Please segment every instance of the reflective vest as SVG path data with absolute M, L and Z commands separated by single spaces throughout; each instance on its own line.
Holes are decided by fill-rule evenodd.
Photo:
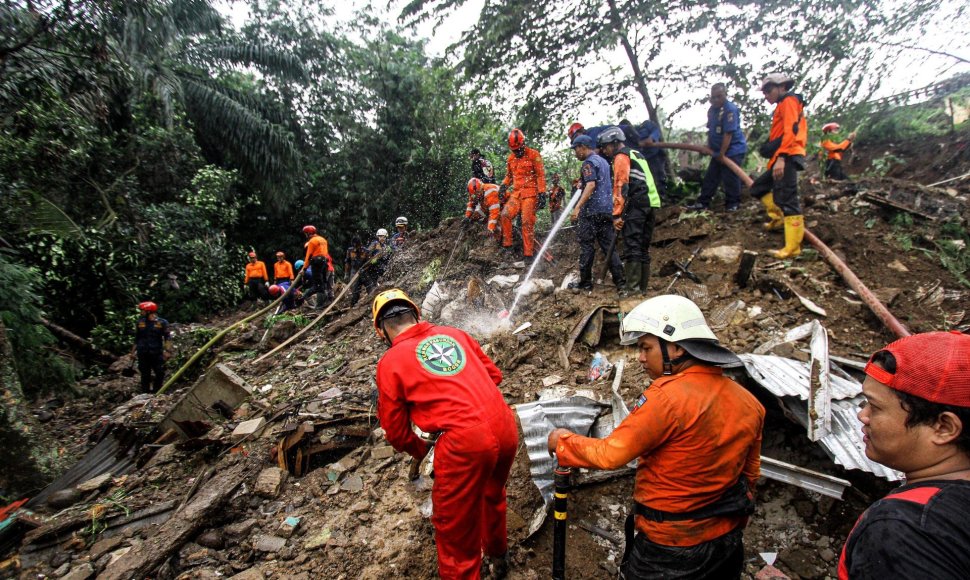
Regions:
M 638 195 L 648 195 L 649 203 L 651 208 L 661 208 L 661 200 L 653 177 L 646 160 L 641 154 L 634 150 L 628 150 L 629 158 L 636 164 L 631 164 L 630 172 L 629 193 L 629 197 L 632 198 Z

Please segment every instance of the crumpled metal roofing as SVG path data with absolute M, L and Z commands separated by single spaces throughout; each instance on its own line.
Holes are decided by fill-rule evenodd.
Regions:
M 808 363 L 773 355 L 763 355 L 744 353 L 738 355 L 741 359 L 749 376 L 777 396 L 787 396 L 796 397 L 807 401 L 809 395 L 810 371 Z M 840 400 L 855 397 L 861 393 L 861 384 L 838 374 L 834 372 L 830 375 L 831 393 L 833 400 Z
M 516 406 L 530 462 L 530 474 L 547 505 L 551 502 L 554 486 L 553 473 L 556 466 L 556 459 L 550 456 L 547 449 L 548 434 L 555 428 L 565 428 L 580 434 L 589 434 L 595 419 L 611 407 L 580 395 L 565 398 L 537 401 Z

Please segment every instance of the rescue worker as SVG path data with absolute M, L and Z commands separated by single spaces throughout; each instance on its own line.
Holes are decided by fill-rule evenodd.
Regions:
M 380 277 L 383 273 L 390 258 L 391 247 L 388 241 L 388 230 L 381 228 L 377 230 L 375 239 L 370 242 L 366 249 L 366 262 L 362 268 L 361 274 L 352 288 L 351 301 L 351 306 L 355 305 L 359 299 L 362 287 L 368 294 L 374 290 Z
M 701 185 L 701 191 L 697 201 L 685 208 L 691 210 L 708 210 L 720 184 L 723 188 L 725 199 L 725 211 L 734 213 L 740 209 L 741 197 L 741 178 L 721 162 L 726 157 L 742 168 L 747 149 L 747 145 L 740 121 L 740 111 L 735 104 L 727 100 L 726 87 L 723 83 L 716 83 L 711 87 L 710 104 L 707 123 L 708 133 L 707 145 L 715 153 L 710 161 Z
M 513 192 L 501 213 L 503 248 L 511 249 L 513 241 L 512 221 L 521 214 L 521 220 L 524 260 L 529 264 L 533 260 L 535 240 L 534 235 L 537 207 L 545 204 L 546 189 L 545 174 L 542 158 L 539 152 L 525 146 L 525 135 L 520 129 L 516 128 L 509 133 L 508 142 L 511 152 L 507 160 L 507 172 L 499 191 L 503 195 L 511 185 Z
M 304 268 L 312 267 L 312 276 L 305 294 L 306 299 L 315 294 L 322 293 L 324 301 L 318 297 L 316 307 L 320 309 L 324 308 L 327 304 L 324 300 L 332 299 L 332 288 L 329 288 L 328 280 L 330 279 L 329 273 L 331 267 L 327 240 L 317 233 L 317 228 L 312 225 L 305 225 L 302 230 L 307 241 L 305 244 L 306 252 L 304 259 Z
M 483 219 L 487 216 L 486 230 L 489 236 L 494 238 L 501 209 L 498 185 L 485 183 L 481 180 L 473 177 L 467 183 L 468 201 L 462 224 L 467 224 L 474 220 Z
M 825 177 L 835 180 L 841 181 L 848 180 L 848 176 L 846 175 L 842 166 L 842 154 L 851 148 L 852 144 L 856 137 L 856 132 L 850 133 L 847 138 L 838 143 L 833 141 L 841 127 L 838 123 L 832 122 L 825 124 L 822 128 L 822 133 L 830 136 L 821 142 L 821 146 L 827 153 L 827 157 L 824 172 Z
M 571 144 L 577 136 L 584 135 L 589 136 L 593 142 L 594 146 L 594 153 L 599 153 L 598 149 L 596 145 L 599 133 L 608 127 L 607 125 L 598 126 L 587 128 L 578 122 L 571 124 L 567 132 L 567 136 Z
M 554 173 L 551 178 L 552 186 L 549 191 L 549 208 L 552 225 L 557 223 L 562 213 L 563 204 L 565 200 L 565 190 L 560 186 L 561 177 L 559 173 Z
M 637 127 L 640 150 L 647 161 L 661 200 L 666 200 L 667 184 L 666 170 L 667 158 L 666 149 L 649 146 L 663 141 L 662 135 L 659 125 L 648 119 Z
M 274 283 L 279 284 L 285 281 L 288 285 L 293 282 L 294 274 L 292 264 L 286 260 L 285 253 L 279 250 L 276 254 L 276 261 L 274 264 Z
M 298 289 L 294 288 L 290 293 L 285 296 L 280 306 L 277 310 L 276 314 L 280 314 L 293 309 L 297 306 L 302 304 L 303 300 L 303 295 Z M 290 286 L 288 282 L 281 282 L 283 283 L 271 285 L 268 290 L 271 297 L 275 299 L 287 292 Z
M 784 73 L 771 73 L 763 79 L 761 89 L 767 102 L 775 105 L 768 141 L 759 148 L 759 153 L 768 160 L 767 171 L 757 178 L 750 188 L 751 195 L 760 198 L 771 220 L 763 226 L 769 230 L 778 229 L 783 222 L 785 233 L 785 247 L 773 253 L 778 260 L 799 256 L 804 232 L 804 225 L 802 211 L 797 189 L 797 173 L 804 169 L 807 139 L 807 120 L 804 113 L 805 102 L 801 95 L 790 92 L 795 82 Z
M 583 188 L 581 196 L 571 214 L 571 221 L 577 224 L 577 238 L 581 247 L 579 260 L 580 280 L 569 284 L 569 289 L 592 290 L 592 268 L 595 255 L 594 242 L 598 243 L 604 254 L 608 253 L 615 235 L 613 223 L 613 188 L 609 165 L 604 158 L 593 152 L 593 140 L 587 135 L 580 135 L 573 141 L 572 146 L 576 158 L 583 162 L 581 169 L 581 184 Z M 610 269 L 613 281 L 618 290 L 624 286 L 623 267 L 616 251 L 610 257 Z
M 472 177 L 480 180 L 484 183 L 491 184 L 495 184 L 494 169 L 490 161 L 482 155 L 479 149 L 473 148 L 468 155 L 471 162 L 472 172 Z
M 366 248 L 362 242 L 360 236 L 354 236 L 349 247 L 345 250 L 344 273 L 344 280 L 346 281 L 353 277 L 360 269 L 367 260 Z
M 647 161 L 640 153 L 627 147 L 623 132 L 614 126 L 599 134 L 599 144 L 602 155 L 609 160 L 613 170 L 613 218 L 614 228 L 623 235 L 623 253 L 622 257 L 626 291 L 646 293 L 650 274 L 650 256 L 649 251 L 655 223 L 655 209 L 659 209 L 661 201 Z
M 753 395 L 723 374 L 721 366 L 741 365 L 737 356 L 719 344 L 697 305 L 680 295 L 661 295 L 642 302 L 622 318 L 621 344 L 639 346 L 639 361 L 652 380 L 628 416 L 606 439 L 587 438 L 564 429 L 554 429 L 548 437 L 548 450 L 556 456 L 560 466 L 609 470 L 619 468 L 638 457 L 633 496 L 634 504 L 627 522 L 627 545 L 621 566 L 625 578 L 729 579 L 740 578 L 744 561 L 742 531 L 754 509 L 753 492 L 760 473 L 760 451 L 765 410 Z
M 303 276 L 300 280 L 299 284 L 297 284 L 297 288 L 304 288 L 309 286 L 308 279 L 310 275 L 309 268 L 306 272 L 305 270 Z M 297 273 L 303 270 L 304 260 L 300 259 L 293 263 L 294 269 Z
M 267 299 L 268 273 L 264 262 L 258 260 L 256 253 L 251 251 L 247 254 L 249 260 L 245 267 L 244 288 L 248 289 L 250 299 L 254 301 L 258 299 Z
M 145 393 L 156 392 L 163 386 L 164 372 L 164 364 L 171 356 L 171 336 L 168 321 L 157 316 L 158 307 L 156 303 L 150 301 L 140 302 L 138 307 L 141 313 L 136 323 L 135 336 L 135 347 L 140 375 L 141 391 Z M 149 389 L 153 384 L 153 390 Z
M 394 250 L 399 250 L 403 248 L 409 236 L 409 232 L 407 231 L 408 223 L 408 218 L 401 216 L 396 219 L 395 225 L 396 232 L 391 236 L 390 241 L 391 245 Z
M 503 378 L 501 372 L 471 336 L 459 329 L 435 325 L 421 320 L 419 307 L 400 289 L 380 292 L 372 304 L 372 319 L 377 335 L 390 346 L 377 364 L 378 416 L 388 442 L 399 452 L 407 452 L 419 463 L 434 445 L 433 465 L 435 480 L 432 490 L 433 516 L 440 577 L 444 579 L 470 579 L 479 577 L 483 552 L 490 559 L 493 577 L 504 577 L 507 572 L 506 486 L 518 445 L 517 427 L 512 412 L 498 387 Z M 412 423 L 429 435 L 426 439 L 417 436 L 411 427 Z
M 956 580 L 970 577 L 970 537 L 966 520 L 970 512 L 970 336 L 952 331 L 923 333 L 899 339 L 873 355 L 865 368 L 866 377 L 861 388 L 866 401 L 858 414 L 864 436 L 865 454 L 869 459 L 904 474 L 904 484 L 870 506 L 857 521 L 848 536 L 839 560 L 838 573 L 839 580 L 857 580 L 902 578 Z

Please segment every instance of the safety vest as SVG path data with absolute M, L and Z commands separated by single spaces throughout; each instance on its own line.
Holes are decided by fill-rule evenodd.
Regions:
M 651 208 L 661 208 L 661 200 L 653 177 L 646 160 L 641 154 L 634 150 L 628 150 L 629 157 L 635 164 L 631 164 L 630 172 L 629 195 L 631 197 L 645 193 L 648 197 Z

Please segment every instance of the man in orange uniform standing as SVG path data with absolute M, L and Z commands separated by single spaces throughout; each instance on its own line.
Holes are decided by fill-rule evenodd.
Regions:
M 492 184 L 487 184 L 477 178 L 471 178 L 467 184 L 468 200 L 463 223 L 468 223 L 473 220 L 484 218 L 487 214 L 487 231 L 490 236 L 494 237 L 501 209 L 499 194 L 499 186 Z
M 268 287 L 268 273 L 264 262 L 257 260 L 257 254 L 250 251 L 248 255 L 249 261 L 246 265 L 245 270 L 244 287 L 248 288 L 250 298 L 255 301 L 259 298 L 265 299 L 268 298 L 267 285 Z
M 286 258 L 284 252 L 278 251 L 276 254 L 276 261 L 274 264 L 274 281 L 277 285 L 285 282 L 287 286 L 292 283 L 294 276 L 292 265 Z
M 307 240 L 305 245 L 306 251 L 304 262 L 304 270 L 310 265 L 312 276 L 310 287 L 305 293 L 305 298 L 309 299 L 312 294 L 322 293 L 325 301 L 332 292 L 328 287 L 330 267 L 330 259 L 327 240 L 318 234 L 314 225 L 305 225 L 302 230 Z M 318 297 L 317 302 L 317 308 L 322 310 L 327 304 Z
M 478 579 L 481 570 L 482 552 L 491 560 L 492 574 L 501 578 L 507 570 L 506 485 L 518 444 L 517 427 L 511 411 L 498 388 L 503 375 L 473 338 L 459 329 L 433 325 L 420 319 L 419 308 L 402 290 L 394 289 L 379 293 L 373 302 L 372 313 L 376 333 L 391 346 L 377 364 L 378 418 L 388 441 L 397 451 L 410 453 L 418 462 L 429 453 L 429 440 L 418 437 L 411 428 L 412 422 L 434 441 L 433 524 L 435 528 L 440 578 L 445 579 Z
M 520 129 L 516 128 L 510 132 L 508 139 L 509 147 L 512 152 L 507 159 L 507 172 L 500 189 L 501 195 L 512 185 L 513 192 L 502 211 L 503 248 L 511 248 L 513 243 L 512 230 L 512 220 L 521 213 L 523 245 L 523 255 L 526 262 L 531 262 L 534 255 L 536 212 L 540 197 L 544 198 L 546 191 L 545 173 L 542 158 L 538 151 L 525 147 L 525 135 Z
M 842 166 L 842 154 L 850 148 L 856 136 L 855 132 L 850 133 L 846 139 L 838 143 L 834 143 L 833 139 L 840 129 L 840 124 L 833 122 L 825 124 L 822 128 L 822 132 L 829 136 L 821 142 L 821 146 L 827 153 L 827 157 L 824 171 L 824 175 L 830 179 L 842 181 L 848 179 Z
M 634 493 L 634 506 L 627 522 L 627 545 L 622 564 L 625 578 L 740 579 L 744 557 L 742 530 L 754 509 L 753 491 L 760 474 L 760 451 L 765 410 L 752 394 L 724 375 L 720 365 L 740 365 L 738 357 L 720 345 L 697 306 L 689 299 L 672 294 L 648 299 L 633 309 L 622 321 L 622 343 L 639 345 L 639 361 L 653 381 L 638 399 L 630 415 L 605 439 L 586 438 L 561 428 L 549 434 L 548 446 L 561 466 L 613 470 L 638 457 Z
M 783 215 L 785 235 L 785 247 L 773 253 L 777 259 L 786 259 L 799 255 L 804 234 L 804 222 L 797 187 L 797 172 L 804 169 L 808 129 L 804 109 L 805 102 L 801 95 L 790 92 L 795 82 L 787 75 L 780 73 L 771 73 L 763 80 L 761 89 L 767 102 L 775 105 L 768 141 L 759 148 L 759 154 L 768 159 L 767 170 L 755 180 L 750 189 L 751 195 L 761 199 L 771 220 L 765 225 L 765 229 L 776 229 Z

